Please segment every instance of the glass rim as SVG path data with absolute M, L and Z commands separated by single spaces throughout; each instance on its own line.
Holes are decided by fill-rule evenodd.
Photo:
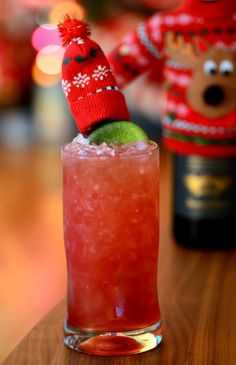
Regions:
M 115 155 L 111 156 L 107 155 L 97 155 L 91 156 L 87 155 L 81 155 L 76 152 L 77 151 L 72 151 L 66 150 L 66 147 L 70 145 L 72 143 L 70 142 L 66 143 L 62 145 L 61 150 L 61 154 L 63 155 L 70 156 L 75 158 L 82 159 L 95 160 L 93 159 L 99 160 L 120 159 L 128 159 L 140 157 L 150 156 L 159 151 L 160 148 L 158 143 L 154 141 L 150 140 L 149 139 L 148 144 L 152 144 L 153 148 L 145 152 L 139 151 L 138 150 L 136 154 L 124 155 Z M 130 144 L 133 143 L 132 141 Z

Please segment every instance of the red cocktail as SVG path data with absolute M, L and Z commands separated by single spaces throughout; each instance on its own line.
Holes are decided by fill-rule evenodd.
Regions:
M 159 177 L 158 150 L 154 143 L 149 144 L 142 142 L 129 145 L 117 146 L 113 148 L 105 146 L 84 146 L 78 143 L 73 143 L 65 146 L 62 151 L 63 173 L 64 223 L 65 245 L 68 269 L 68 290 L 67 317 L 65 323 L 65 343 L 74 349 L 102 355 L 127 354 L 142 352 L 157 346 L 161 340 L 161 326 L 157 292 L 157 264 L 158 258 L 159 222 L 158 181 Z

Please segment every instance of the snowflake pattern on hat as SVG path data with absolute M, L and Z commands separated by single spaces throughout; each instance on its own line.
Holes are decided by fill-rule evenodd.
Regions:
M 70 41 L 69 45 L 73 44 L 74 42 L 78 44 L 79 45 L 84 44 L 84 40 L 80 37 L 76 37 L 78 38 L 74 38 Z
M 96 81 L 100 80 L 101 82 L 105 77 L 109 76 L 108 75 L 111 71 L 111 69 L 106 66 L 99 65 L 94 71 L 92 75 L 92 76 Z
M 71 91 L 71 86 L 72 86 L 70 82 L 67 81 L 69 80 L 62 80 L 62 88 L 66 96 L 68 96 Z
M 88 85 L 90 80 L 90 76 L 89 76 L 86 74 L 78 73 L 77 76 L 74 76 L 73 81 L 74 79 L 73 84 L 78 88 L 80 87 L 85 88 L 87 84 Z

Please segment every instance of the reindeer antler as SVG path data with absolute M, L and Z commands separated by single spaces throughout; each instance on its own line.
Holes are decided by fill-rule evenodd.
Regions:
M 185 41 L 184 37 L 180 35 L 175 35 L 175 33 L 171 31 L 168 31 L 165 38 L 166 51 L 170 58 L 177 63 L 178 63 L 188 68 L 193 68 L 198 59 L 198 57 L 195 51 L 195 48 L 193 44 Z

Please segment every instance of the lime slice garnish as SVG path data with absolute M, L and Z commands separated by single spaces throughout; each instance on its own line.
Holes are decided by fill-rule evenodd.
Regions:
M 92 132 L 88 138 L 91 145 L 93 143 L 98 145 L 104 142 L 108 144 L 117 143 L 122 144 L 126 144 L 134 142 L 143 141 L 148 141 L 149 139 L 145 132 L 141 128 L 135 124 L 131 122 L 123 121 L 119 121 L 115 122 L 111 122 L 103 125 Z

